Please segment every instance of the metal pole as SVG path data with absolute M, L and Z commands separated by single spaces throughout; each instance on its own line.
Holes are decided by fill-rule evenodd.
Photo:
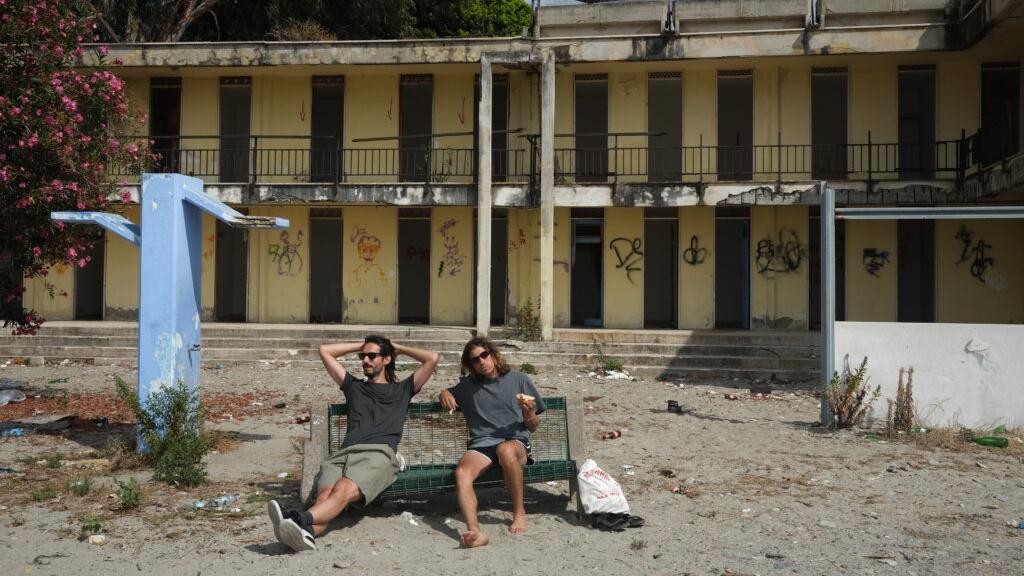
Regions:
M 826 384 L 830 381 L 835 370 L 835 256 L 835 202 L 834 191 L 828 186 L 827 181 L 820 181 L 821 261 L 821 351 L 822 377 L 821 388 L 823 392 Z M 828 426 L 832 424 L 831 412 L 826 397 L 822 393 L 820 419 L 823 426 Z
M 487 336 L 490 328 L 491 308 L 491 276 L 492 224 L 492 85 L 492 67 L 489 55 L 483 54 L 480 60 L 480 95 L 477 130 L 478 134 L 477 187 L 477 235 L 478 241 L 476 295 L 476 328 L 478 336 Z

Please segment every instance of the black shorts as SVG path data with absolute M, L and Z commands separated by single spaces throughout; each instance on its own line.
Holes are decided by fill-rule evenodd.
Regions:
M 469 449 L 469 450 L 480 454 L 488 458 L 493 466 L 499 465 L 497 451 L 499 444 L 496 444 L 491 446 L 474 448 Z M 526 453 L 526 465 L 531 465 L 535 462 L 532 457 L 532 448 L 530 442 L 518 439 L 508 439 L 510 440 L 514 440 L 520 443 L 524 446 Z

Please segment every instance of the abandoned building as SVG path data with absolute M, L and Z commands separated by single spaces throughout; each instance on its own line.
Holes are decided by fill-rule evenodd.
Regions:
M 555 327 L 817 330 L 820 318 L 818 205 L 822 180 L 834 189 L 839 206 L 955 205 L 1021 202 L 1024 190 L 1021 113 L 1024 5 L 1010 1 L 883 0 L 651 0 L 544 6 L 521 37 L 442 40 L 124 44 L 109 47 L 137 110 L 149 117 L 134 133 L 148 138 L 159 158 L 150 169 L 202 178 L 206 192 L 246 213 L 289 218 L 289 230 L 245 232 L 204 220 L 202 297 L 204 321 L 271 323 L 421 324 L 487 327 L 508 323 L 528 302 L 537 309 L 546 335 Z M 1017 221 L 848 221 L 837 229 L 837 314 L 841 319 L 870 321 L 1024 323 L 1024 227 Z M 24 303 L 50 319 L 134 319 L 139 299 L 139 252 L 119 238 L 106 236 L 84 269 L 59 268 L 29 284 Z M 117 174 L 136 198 L 123 214 L 138 223 L 139 174 Z

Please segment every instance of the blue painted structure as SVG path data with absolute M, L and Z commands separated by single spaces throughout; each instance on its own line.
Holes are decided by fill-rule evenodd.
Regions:
M 192 390 L 199 389 L 200 343 L 202 213 L 206 212 L 232 226 L 250 228 L 287 228 L 290 223 L 286 219 L 264 216 L 246 216 L 205 194 L 202 180 L 178 174 L 143 174 L 140 203 L 141 227 L 119 215 L 99 212 L 53 212 L 50 219 L 70 223 L 91 223 L 99 225 L 140 247 L 140 277 L 138 366 L 139 370 L 137 389 L 139 400 L 144 403 L 149 395 L 170 384 L 183 380 Z

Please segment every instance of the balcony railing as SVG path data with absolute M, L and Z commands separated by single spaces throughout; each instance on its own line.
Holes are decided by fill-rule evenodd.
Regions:
M 701 135 L 696 146 L 656 147 L 642 145 L 652 133 L 607 133 L 608 147 L 555 146 L 554 155 L 556 180 L 561 183 L 607 183 L 630 182 L 667 183 L 702 183 L 710 181 L 764 181 L 849 180 L 944 179 L 962 181 L 993 147 L 976 135 L 959 139 L 922 143 L 873 142 L 869 131 L 866 142 L 842 144 L 784 144 L 780 133 L 775 144 L 709 145 Z M 161 136 L 148 138 L 156 159 L 151 169 L 156 172 L 178 172 L 224 183 L 322 183 L 326 184 L 405 183 L 471 183 L 476 181 L 477 151 L 465 141 L 453 146 L 440 146 L 434 140 L 458 135 L 469 141 L 472 132 L 461 133 L 357 139 L 345 148 L 334 137 L 262 135 L 240 136 Z M 540 171 L 539 140 L 536 135 L 522 135 L 522 146 L 492 150 L 492 177 L 495 182 L 528 183 L 536 187 Z M 556 134 L 556 143 L 575 142 L 577 137 L 594 143 L 594 134 Z M 114 176 L 134 176 L 113 169 Z

